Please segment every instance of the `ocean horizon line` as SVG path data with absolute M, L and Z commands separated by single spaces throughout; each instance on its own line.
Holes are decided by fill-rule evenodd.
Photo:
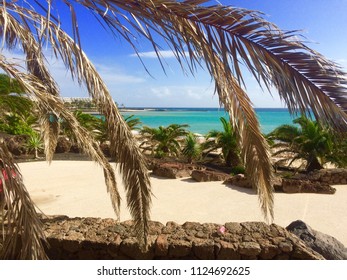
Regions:
M 123 112 L 140 111 L 221 111 L 228 112 L 222 107 L 118 107 L 119 110 Z M 268 110 L 285 111 L 289 111 L 289 109 L 288 108 L 278 107 L 256 107 L 253 109 L 257 112 L 258 111 Z
M 208 107 L 198 106 L 200 107 L 195 106 L 191 107 L 187 106 L 183 107 L 179 106 L 174 106 L 170 107 L 164 106 L 118 106 L 119 109 L 123 109 L 142 108 L 150 108 L 148 109 L 156 108 L 171 108 L 188 109 L 195 109 L 193 108 L 200 109 L 204 108 L 219 109 L 225 109 L 222 107 Z M 286 107 L 252 107 L 255 109 L 289 109 Z

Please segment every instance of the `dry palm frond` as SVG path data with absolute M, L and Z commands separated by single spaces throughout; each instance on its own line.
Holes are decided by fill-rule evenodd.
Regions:
M 2 231 L 0 245 L 2 247 L 0 251 L 0 259 L 47 259 L 43 244 L 47 241 L 44 234 L 43 235 L 41 222 L 38 217 L 33 203 L 23 183 L 22 177 L 17 167 L 14 163 L 11 155 L 0 138 L 0 159 L 4 163 L 4 167 L 0 169 L 0 179 L 2 183 L 3 190 L 0 194 L 0 219 L 2 227 Z
M 118 217 L 119 215 L 119 207 L 120 199 L 116 184 L 114 170 L 103 154 L 99 146 L 88 132 L 87 130 L 80 126 L 73 114 L 65 106 L 61 99 L 53 95 L 47 94 L 47 87 L 35 76 L 18 71 L 15 66 L 9 63 L 0 54 L 0 67 L 10 75 L 16 78 L 17 81 L 29 92 L 35 96 L 39 109 L 55 113 L 60 117 L 65 119 L 72 131 L 74 131 L 78 144 L 84 152 L 88 154 L 91 158 L 97 162 L 103 167 L 107 189 L 111 195 L 113 206 Z
M 23 22 L 17 21 L 19 20 L 5 9 L 0 10 L 0 19 L 1 25 L 5 27 L 1 30 L 2 34 L 1 34 L 8 48 L 16 48 L 19 43 L 21 45 L 26 56 L 26 62 L 27 70 L 41 80 L 45 84 L 47 85 L 47 93 L 58 97 L 58 88 L 54 80 L 51 76 L 45 65 L 45 60 L 42 51 L 42 47 L 33 34 L 28 29 L 30 25 L 24 17 L 21 18 Z M 56 145 L 59 131 L 59 127 L 58 122 L 50 122 L 50 113 L 45 110 L 39 110 L 41 130 L 42 131 L 45 145 L 45 152 L 48 162 L 52 160 Z M 12 7 L 11 5 L 6 7 L 8 8 Z
M 255 112 L 249 99 L 245 93 L 233 77 L 225 70 L 222 62 L 216 57 L 212 58 L 220 68 L 212 68 L 214 77 L 218 81 L 216 84 L 216 90 L 219 96 L 221 102 L 230 115 L 230 121 L 235 129 L 239 141 L 239 145 L 248 177 L 251 182 L 253 187 L 257 190 L 262 211 L 267 220 L 272 220 L 274 216 L 273 208 L 274 204 L 272 182 L 272 168 L 270 159 L 270 155 L 267 143 L 260 130 L 260 127 Z M 210 55 L 207 48 L 204 55 Z
M 127 193 L 128 205 L 135 221 L 135 228 L 142 241 L 147 234 L 148 229 L 150 194 L 150 184 L 144 159 L 135 142 L 131 133 L 114 103 L 105 85 L 93 66 L 84 54 L 76 44 L 60 27 L 34 11 L 15 6 L 11 7 L 22 19 L 29 26 L 33 27 L 37 34 L 41 34 L 40 41 L 49 41 L 55 54 L 61 57 L 71 72 L 73 77 L 77 77 L 79 83 L 84 82 L 89 92 L 94 99 L 101 112 L 106 117 L 114 155 L 119 163 Z M 119 201 L 118 193 L 115 186 L 114 174 L 96 144 L 86 131 L 75 129 L 78 125 L 73 116 L 69 114 L 62 104 L 52 104 L 60 100 L 51 98 L 57 95 L 57 91 L 53 80 L 45 69 L 43 59 L 37 61 L 28 66 L 28 70 L 35 76 L 44 82 L 46 86 L 46 96 L 35 96 L 39 103 L 45 104 L 41 108 L 41 112 L 50 112 L 65 119 L 74 128 L 75 136 L 84 150 L 104 167 L 108 189 L 111 193 L 113 205 L 118 215 Z M 35 48 L 36 42 L 20 42 L 27 46 L 23 49 L 27 53 L 27 57 L 31 55 L 30 50 L 30 43 Z M 20 24 L 14 32 L 8 28 L 6 31 L 14 37 L 18 32 L 18 28 L 23 35 Z M 51 122 L 44 119 L 43 124 L 51 126 Z M 52 102 L 48 107 L 44 102 Z M 51 137 L 47 137 L 50 143 L 52 143 Z M 20 41 L 24 39 L 19 36 L 17 36 Z M 39 25 L 44 22 L 44 25 Z
M 103 167 L 107 189 L 111 196 L 112 204 L 118 218 L 119 212 L 120 197 L 116 185 L 114 170 L 103 154 L 98 145 L 88 132 L 87 130 L 80 126 L 78 122 L 75 118 L 72 113 L 65 108 L 63 102 L 58 98 L 52 95 L 47 94 L 47 89 L 45 85 L 43 85 L 39 79 L 32 75 L 23 73 L 17 70 L 15 66 L 5 62 L 7 61 L 0 55 L 0 67 L 5 70 L 10 75 L 16 78 L 19 83 L 29 92 L 34 95 L 38 103 L 38 107 L 42 110 L 49 111 L 53 111 L 68 122 L 78 141 L 78 144 L 84 152 L 88 154 L 91 158 L 97 162 Z M 29 217 L 27 219 L 29 224 Z M 22 219 L 21 215 L 19 218 Z
M 134 218 L 136 230 L 139 236 L 146 236 L 148 229 L 150 197 L 151 196 L 150 183 L 144 158 L 138 147 L 132 134 L 126 123 L 117 108 L 104 83 L 94 67 L 76 43 L 57 25 L 52 22 L 47 22 L 46 26 L 45 39 L 51 43 L 54 52 L 60 55 L 74 77 L 76 77 L 79 83 L 84 83 L 89 93 L 93 98 L 100 111 L 104 114 L 107 121 L 108 130 L 110 137 L 111 146 L 113 155 L 119 164 L 127 194 L 127 202 L 131 213 Z M 41 22 L 45 20 L 41 15 L 35 15 L 31 14 L 31 18 L 35 19 L 36 22 Z
M 38 111 L 39 119 L 40 131 L 43 137 L 44 142 L 45 152 L 46 158 L 48 162 L 51 162 L 57 145 L 59 132 L 60 130 L 60 124 L 56 115 L 43 108 L 40 108 Z

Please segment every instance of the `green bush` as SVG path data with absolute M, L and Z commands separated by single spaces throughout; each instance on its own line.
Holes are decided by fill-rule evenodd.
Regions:
M 33 133 L 33 130 L 30 125 L 22 120 L 19 116 L 15 115 L 10 115 L 6 116 L 4 121 L 0 122 L 0 131 L 2 131 L 12 135 L 29 135 Z
M 238 165 L 240 166 L 236 166 L 231 169 L 231 175 L 244 174 L 245 174 L 245 167 L 243 166 Z
M 294 173 L 292 172 L 282 172 L 281 174 L 282 178 L 289 179 L 291 179 L 293 177 Z

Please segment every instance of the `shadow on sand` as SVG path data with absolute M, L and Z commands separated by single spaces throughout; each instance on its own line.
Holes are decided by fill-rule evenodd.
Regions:
M 239 187 L 231 184 L 224 184 L 224 186 L 230 189 L 234 190 L 250 195 L 257 195 L 257 194 L 256 190 L 248 188 Z
M 212 183 L 210 182 L 199 182 L 195 180 L 190 177 L 182 178 L 178 179 L 174 179 L 162 177 L 151 174 L 150 173 L 150 177 L 158 179 L 167 181 L 168 180 L 179 180 L 182 182 L 193 184 L 199 184 L 208 183 Z M 246 188 L 240 187 L 234 185 L 228 184 L 223 184 L 221 181 L 221 185 L 222 184 L 227 188 L 250 195 L 257 195 L 257 192 L 253 189 Z M 214 182 L 216 182 L 215 180 Z

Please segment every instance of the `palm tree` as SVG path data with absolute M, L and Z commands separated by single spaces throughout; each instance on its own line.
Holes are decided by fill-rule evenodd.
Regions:
M 181 124 L 172 124 L 166 127 L 162 126 L 156 128 L 152 128 L 145 125 L 140 132 L 145 139 L 139 146 L 145 150 L 151 150 L 152 154 L 155 154 L 156 157 L 161 158 L 168 156 L 179 156 L 181 148 L 179 141 L 183 139 L 181 138 L 189 133 L 186 129 L 189 125 Z
M 160 60 L 159 40 L 169 45 L 182 67 L 194 72 L 203 62 L 216 83 L 215 87 L 221 103 L 228 112 L 238 138 L 241 155 L 245 162 L 246 172 L 259 195 L 261 207 L 265 217 L 273 217 L 272 170 L 267 143 L 260 131 L 259 124 L 250 100 L 243 88 L 244 64 L 261 85 L 276 88 L 292 113 L 299 111 L 305 114 L 311 110 L 317 120 L 332 127 L 336 131 L 346 131 L 347 116 L 346 91 L 347 76 L 340 67 L 305 45 L 296 32 L 283 32 L 277 26 L 264 20 L 261 13 L 244 9 L 219 5 L 210 6 L 205 0 L 178 1 L 170 0 L 109 0 L 79 1 L 65 0 L 61 2 L 68 5 L 72 20 L 71 38 L 62 28 L 57 13 L 55 1 L 46 0 L 34 5 L 29 5 L 24 1 L 2 1 L 0 5 L 0 32 L 4 47 L 11 51 L 20 45 L 25 55 L 26 69 L 14 64 L 0 53 L 0 68 L 17 80 L 27 93 L 35 97 L 39 105 L 41 129 L 44 135 L 45 151 L 48 161 L 52 159 L 59 133 L 59 122 L 51 121 L 52 117 L 65 119 L 73 129 L 80 147 L 104 168 L 105 180 L 117 216 L 120 202 L 113 169 L 88 131 L 79 125 L 76 119 L 63 103 L 54 79 L 48 69 L 43 51 L 48 44 L 54 55 L 61 58 L 72 75 L 80 84 L 84 84 L 99 110 L 105 115 L 114 155 L 121 168 L 127 194 L 127 202 L 135 222 L 136 233 L 143 241 L 147 235 L 151 197 L 150 183 L 143 155 L 116 106 L 104 82 L 81 48 L 80 32 L 76 17 L 75 8 L 84 8 L 92 13 L 103 26 L 123 38 L 136 50 L 137 37 L 150 41 Z M 18 218 L 18 211 L 13 210 L 5 218 L 16 223 L 13 234 L 19 233 L 24 219 Z M 32 248 L 20 257 L 39 257 L 30 253 L 39 247 L 23 244 L 23 248 Z M 4 152 L 4 160 L 12 167 L 12 160 Z M 14 251 L 14 247 L 6 246 L 6 252 Z
M 304 159 L 306 162 L 306 171 L 309 172 L 314 170 L 323 168 L 323 164 L 329 161 L 339 163 L 343 163 L 338 159 L 346 157 L 347 150 L 341 151 L 338 147 L 343 147 L 337 143 L 340 141 L 334 141 L 333 135 L 328 129 L 323 127 L 316 121 L 311 120 L 307 117 L 302 116 L 292 121 L 300 126 L 288 125 L 283 125 L 277 128 L 268 135 L 272 139 L 280 141 L 273 145 L 274 148 L 279 147 L 279 150 L 273 154 L 275 155 L 279 155 L 290 152 L 293 156 L 289 165 L 290 165 L 295 161 Z
M 232 166 L 234 167 L 239 166 L 241 162 L 240 157 L 240 153 L 239 144 L 235 130 L 232 128 L 231 123 L 227 121 L 224 117 L 221 117 L 220 120 L 222 123 L 223 131 L 213 130 L 207 134 L 206 139 L 205 146 L 208 150 L 210 152 L 214 150 L 221 149 L 226 165 L 230 167 Z
M 26 144 L 26 148 L 27 148 L 29 152 L 33 152 L 34 154 L 34 159 L 38 159 L 39 157 L 38 153 L 43 151 L 44 147 L 42 140 L 40 136 L 37 132 L 32 132 L 34 133 L 30 134 Z
M 200 143 L 199 142 L 197 136 L 191 132 L 189 132 L 186 137 L 184 141 L 182 152 L 182 153 L 187 159 L 188 163 L 192 163 L 194 161 L 192 160 L 197 160 L 201 158 L 203 150 L 203 145 Z

